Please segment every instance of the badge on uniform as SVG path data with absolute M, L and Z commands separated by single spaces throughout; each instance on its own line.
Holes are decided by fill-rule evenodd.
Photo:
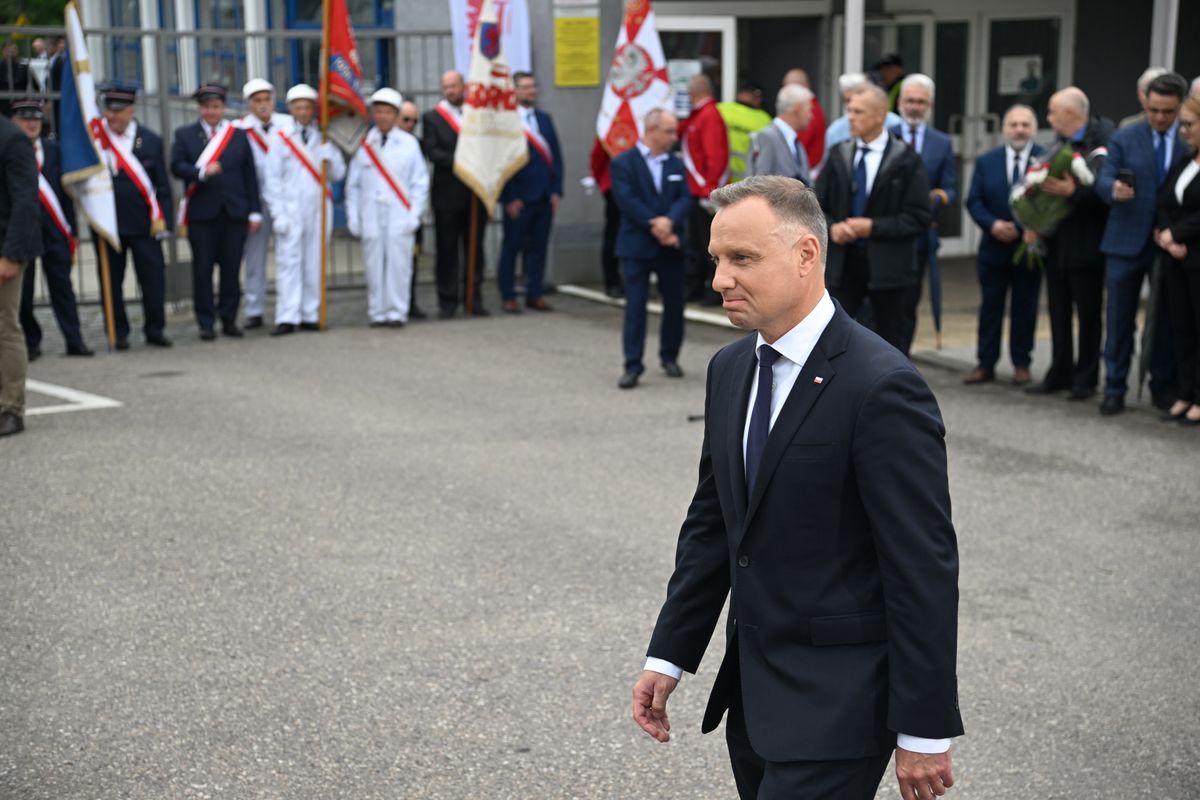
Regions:
M 819 385 L 823 384 L 823 380 L 825 380 L 820 376 L 816 376 L 813 380 L 813 384 Z

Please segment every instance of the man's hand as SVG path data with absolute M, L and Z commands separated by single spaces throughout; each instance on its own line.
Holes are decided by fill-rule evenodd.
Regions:
M 222 171 L 222 167 L 219 161 L 214 160 L 207 165 L 204 172 L 205 178 L 220 174 Z
M 1075 178 L 1069 174 L 1061 178 L 1047 177 L 1042 184 L 1043 190 L 1051 195 L 1063 197 L 1070 197 L 1075 193 L 1077 186 Z
M 1112 199 L 1117 202 L 1125 202 L 1133 199 L 1136 195 L 1135 189 L 1122 181 L 1116 180 L 1113 185 Z
M 17 277 L 20 273 L 22 265 L 20 262 L 13 261 L 5 257 L 0 257 L 0 285 L 1 285 Z
M 1165 228 L 1158 232 L 1157 238 L 1157 242 L 1161 248 L 1165 250 L 1170 248 L 1175 243 L 1170 228 Z
M 1004 220 L 997 220 L 991 225 L 990 232 L 992 236 L 1002 242 L 1009 243 L 1016 241 L 1019 237 L 1019 232 L 1016 226 L 1013 222 Z
M 1023 241 L 1027 244 L 1032 244 L 1038 241 L 1040 237 L 1035 231 L 1029 229 L 1025 229 L 1023 235 Z
M 895 751 L 896 774 L 902 797 L 906 800 L 931 800 L 935 797 L 942 797 L 954 783 L 951 765 L 951 755 L 949 751 L 939 754 L 930 754 L 916 753 L 897 747 Z
M 255 220 L 252 220 L 247 223 L 248 232 L 252 234 L 257 233 L 262 229 L 263 222 Z
M 681 243 L 678 234 L 673 233 L 660 242 L 664 246 L 679 249 L 681 248 Z
M 661 240 L 673 232 L 673 224 L 670 218 L 666 216 L 661 216 L 650 219 L 650 231 L 657 239 Z
M 549 198 L 552 214 L 556 214 L 559 206 L 561 199 L 560 195 L 552 193 Z
M 1173 258 L 1180 261 L 1186 258 L 1188 250 L 1186 245 L 1181 243 L 1173 243 L 1168 247 L 1166 248 L 1166 252 Z
M 853 218 L 848 218 L 845 222 L 853 232 L 855 238 L 869 238 L 872 231 L 872 219 L 863 217 L 855 217 Z
M 524 207 L 523 201 L 516 199 L 505 204 L 505 211 L 510 219 L 515 219 L 519 217 Z
M 661 742 L 667 742 L 670 738 L 670 725 L 666 710 L 667 699 L 678 683 L 675 678 L 649 670 L 644 670 L 635 684 L 632 695 L 633 718 L 646 733 Z
M 835 223 L 830 229 L 830 237 L 836 245 L 844 245 L 853 241 L 856 237 L 849 225 L 845 221 Z

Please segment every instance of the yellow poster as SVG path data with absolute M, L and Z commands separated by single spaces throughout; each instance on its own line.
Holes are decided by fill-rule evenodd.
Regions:
M 555 18 L 555 84 L 560 87 L 584 87 L 597 86 L 601 83 L 600 60 L 600 20 L 597 16 L 559 16 Z

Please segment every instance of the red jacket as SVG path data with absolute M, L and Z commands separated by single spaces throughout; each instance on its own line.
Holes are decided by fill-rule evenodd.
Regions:
M 799 138 L 805 149 L 810 169 L 815 168 L 820 164 L 825 152 L 826 118 L 819 101 L 814 97 L 812 101 L 812 115 L 808 127 L 799 134 Z
M 596 181 L 598 187 L 602 193 L 610 191 L 612 185 L 610 171 L 611 158 L 598 137 L 594 141 L 594 143 L 590 158 L 590 174 Z
M 692 110 L 691 115 L 680 123 L 680 130 L 682 157 L 687 171 L 689 188 L 693 196 L 706 199 L 713 190 L 721 187 L 727 180 L 729 153 L 727 129 L 712 97 L 704 100 Z

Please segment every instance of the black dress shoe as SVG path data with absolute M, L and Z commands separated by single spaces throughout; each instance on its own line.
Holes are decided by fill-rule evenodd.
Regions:
M 68 356 L 89 357 L 94 356 L 94 352 L 83 343 L 81 343 L 74 345 L 68 345 L 66 353 Z
M 199 335 L 200 340 L 205 341 L 215 341 L 216 337 L 216 334 L 214 330 L 210 328 L 204 328 L 200 330 Z
M 1123 396 L 1105 396 L 1099 408 L 1100 414 L 1104 416 L 1112 416 L 1120 413 L 1125 410 L 1125 401 Z
M 639 379 L 639 373 L 633 372 L 625 372 L 619 380 L 618 385 L 620 389 L 631 389 L 637 386 Z
M 37 360 L 41 357 L 42 353 L 40 346 L 35 346 L 31 347 L 27 346 L 27 362 L 31 363 Z
M 490 311 L 486 308 L 481 305 L 476 305 L 472 311 L 470 315 L 477 317 L 490 317 L 491 315 Z
M 384 320 L 373 320 L 368 323 L 368 328 L 382 328 L 387 327 L 388 323 Z
M 683 378 L 684 374 L 683 371 L 676 362 L 663 362 L 663 368 L 666 376 L 672 378 Z
M 1065 389 L 1066 387 L 1055 384 L 1051 384 L 1044 381 L 1033 385 L 1025 389 L 1026 393 L 1032 395 L 1039 395 L 1052 394 Z
M 165 335 L 159 334 L 158 335 L 148 336 L 146 338 L 147 345 L 162 348 L 169 348 L 173 346 L 172 342 Z
M 619 286 L 612 286 L 605 289 L 606 296 L 612 299 L 622 299 L 625 295 L 623 288 Z
M 319 332 L 321 329 L 319 322 L 301 322 L 298 327 L 301 331 L 312 332 Z
M 247 330 L 251 330 L 261 328 L 264 326 L 263 316 L 252 316 L 247 318 L 244 327 Z
M 405 327 L 405 322 L 398 320 L 391 320 L 386 323 L 386 327 L 393 329 L 399 329 Z
M 23 418 L 6 412 L 0 415 L 0 436 L 6 436 L 18 433 L 24 430 Z
M 443 320 L 452 319 L 455 315 L 455 309 L 451 308 L 440 308 L 438 312 L 438 319 Z
M 1090 399 L 1096 394 L 1096 390 L 1093 388 L 1074 388 L 1067 394 L 1067 401 L 1082 401 Z
M 270 333 L 272 337 L 287 335 L 295 333 L 296 329 L 296 325 L 289 323 L 280 323 L 275 326 Z
M 130 345 L 128 339 L 122 338 L 118 338 L 115 343 L 115 349 L 118 351 L 125 351 L 130 349 Z
M 241 338 L 245 335 L 243 329 L 237 326 L 235 322 L 222 326 L 222 335 L 231 338 Z
M 415 305 L 410 307 L 409 315 L 410 319 L 417 320 L 422 320 L 426 319 L 428 315 Z

